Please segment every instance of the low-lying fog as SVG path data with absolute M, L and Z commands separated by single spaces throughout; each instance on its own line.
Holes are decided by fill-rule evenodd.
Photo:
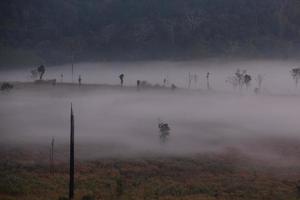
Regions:
M 300 96 L 292 81 L 288 71 L 298 63 L 274 62 L 244 62 L 231 64 L 211 63 L 181 63 L 154 62 L 141 64 L 141 68 L 138 68 L 139 63 L 125 64 L 101 64 L 75 64 L 76 74 L 81 74 L 84 82 L 118 84 L 118 74 L 125 73 L 125 84 L 134 86 L 137 79 L 146 80 L 152 83 L 162 83 L 162 79 L 166 77 L 173 83 L 180 87 L 187 87 L 187 73 L 198 73 L 201 81 L 198 86 L 192 85 L 196 89 L 202 88 L 202 90 L 142 90 L 114 88 L 106 88 L 84 91 L 85 86 L 72 88 L 59 85 L 51 87 L 17 88 L 9 93 L 0 94 L 0 119 L 1 145 L 8 144 L 15 146 L 29 144 L 40 144 L 47 149 L 53 136 L 57 145 L 67 145 L 69 136 L 69 124 L 70 102 L 73 102 L 75 116 L 76 138 L 78 157 L 83 158 L 94 158 L 106 156 L 128 156 L 157 154 L 162 155 L 189 155 L 206 152 L 224 151 L 229 148 L 236 149 L 246 154 L 256 156 L 262 159 L 269 158 L 287 161 L 295 161 L 300 154 Z M 237 91 L 232 91 L 232 87 L 225 82 L 226 78 L 234 73 L 236 68 L 245 69 L 254 77 L 259 73 L 264 75 L 263 88 L 265 92 L 260 95 L 254 95 L 253 90 L 256 85 L 254 78 L 250 89 L 241 92 Z M 171 129 L 171 133 L 166 143 L 162 144 L 159 137 L 158 122 L 159 118 L 168 123 Z M 65 73 L 65 81 L 70 80 L 69 71 L 69 66 L 47 68 L 46 78 L 58 78 L 60 73 Z M 3 72 L 0 80 L 26 80 L 27 70 Z M 211 82 L 212 92 L 205 91 L 206 83 L 205 76 L 207 71 L 211 72 Z
M 265 92 L 284 94 L 295 94 L 295 85 L 290 74 L 290 70 L 296 67 L 300 67 L 299 61 L 250 61 L 240 61 L 206 60 L 208 61 L 196 62 L 135 62 L 119 63 L 115 62 L 109 63 L 75 63 L 74 68 L 74 81 L 76 82 L 80 74 L 84 83 L 94 83 L 119 84 L 119 76 L 122 72 L 125 76 L 125 85 L 136 85 L 136 80 L 145 80 L 154 83 L 162 84 L 165 77 L 171 84 L 172 82 L 179 87 L 188 87 L 188 77 L 189 73 L 193 75 L 197 73 L 199 80 L 197 84 L 192 83 L 191 86 L 192 89 L 206 88 L 206 73 L 211 72 L 211 84 L 214 89 L 219 91 L 232 90 L 231 84 L 224 83 L 230 75 L 231 77 L 237 69 L 246 70 L 253 77 L 252 84 L 252 88 L 257 86 L 255 79 L 259 73 L 263 78 L 263 84 Z M 0 70 L 0 81 L 33 81 L 30 78 L 30 71 L 38 66 L 26 66 L 21 69 Z M 62 73 L 64 82 L 69 82 L 72 80 L 71 71 L 71 64 L 66 65 L 46 67 L 46 72 L 44 77 L 47 79 L 56 79 L 60 82 Z

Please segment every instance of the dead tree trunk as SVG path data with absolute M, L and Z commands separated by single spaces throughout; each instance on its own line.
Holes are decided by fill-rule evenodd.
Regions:
M 208 71 L 206 76 L 207 86 L 207 90 L 210 90 L 210 82 L 209 84 L 210 73 Z
M 71 109 L 70 126 L 71 126 L 70 129 L 70 160 L 69 177 L 69 200 L 72 200 L 74 197 L 74 118 L 72 106 L 71 104 Z
M 50 173 L 53 174 L 54 172 L 54 142 L 55 142 L 54 138 L 52 138 L 50 150 Z

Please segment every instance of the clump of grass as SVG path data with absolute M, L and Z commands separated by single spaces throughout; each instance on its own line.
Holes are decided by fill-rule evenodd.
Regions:
M 15 175 L 11 174 L 2 174 L 0 180 L 0 193 L 8 194 L 12 195 L 16 195 L 23 194 L 26 192 L 26 184 L 24 179 Z
M 57 199 L 59 200 L 69 200 L 68 197 L 67 197 L 62 196 Z
M 13 197 L 1 197 L 1 200 L 15 200 L 15 198 Z
M 95 200 L 96 198 L 92 195 L 88 194 L 90 195 L 85 195 L 80 199 L 83 200 Z
M 175 186 L 171 186 L 161 189 L 160 192 L 159 196 L 172 196 L 181 197 L 189 195 L 193 195 L 204 194 L 210 196 L 214 196 L 216 192 L 212 189 L 211 188 L 199 187 L 194 186 L 189 188 L 183 187 L 185 186 L 177 185 L 173 185 Z
M 116 184 L 116 190 L 117 196 L 121 196 L 123 194 L 124 190 L 123 185 L 123 181 L 121 176 L 119 176 L 115 178 Z

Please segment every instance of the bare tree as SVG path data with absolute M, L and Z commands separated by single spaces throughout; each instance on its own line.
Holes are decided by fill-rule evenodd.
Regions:
M 137 90 L 141 89 L 140 88 L 141 81 L 139 80 L 137 80 L 136 84 L 137 82 Z
M 72 105 L 71 106 L 70 123 L 70 155 L 69 178 L 69 200 L 72 200 L 74 197 L 74 175 L 75 171 L 74 156 L 74 117 Z
M 237 69 L 233 76 L 227 78 L 226 82 L 231 84 L 235 90 L 237 87 L 241 90 L 242 89 L 244 85 L 245 85 L 247 89 L 250 85 L 252 78 L 247 72 L 246 70 L 241 71 L 240 69 Z
M 207 72 L 206 76 L 206 80 L 207 90 L 210 90 L 210 84 L 209 80 L 210 76 L 210 72 Z
M 235 75 L 237 79 L 239 88 L 241 89 L 243 87 L 244 83 L 244 77 L 247 72 L 246 70 L 241 71 L 240 69 L 237 69 L 235 73 Z
M 79 86 L 81 86 L 82 82 L 81 74 L 80 76 L 79 74 L 78 81 Z
M 163 86 L 165 87 L 167 84 L 167 79 L 165 77 L 163 80 Z
M 300 68 L 293 68 L 290 72 L 292 77 L 295 82 L 295 85 L 297 88 L 298 84 L 300 77 Z
M 171 84 L 171 90 L 174 91 L 177 87 L 175 84 Z
M 159 119 L 158 126 L 160 133 L 160 139 L 161 143 L 166 143 L 167 140 L 170 134 L 170 130 L 171 130 L 168 124 L 164 122 Z
M 44 73 L 45 75 L 46 67 L 45 69 L 44 65 L 42 65 L 38 67 L 37 70 L 37 71 L 40 75 L 39 79 L 42 80 Z
M 190 72 L 188 75 L 188 89 L 190 89 L 193 78 L 192 74 Z
M 249 88 L 252 78 L 251 77 L 249 74 L 245 74 L 243 78 L 243 81 L 246 86 L 246 88 Z
M 124 74 L 123 74 L 119 75 L 119 76 L 121 87 L 123 87 L 124 81 Z

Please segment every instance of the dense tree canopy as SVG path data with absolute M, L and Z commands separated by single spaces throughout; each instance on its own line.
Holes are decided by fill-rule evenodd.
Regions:
M 300 1 L 295 0 L 148 0 L 36 0 L 1 0 L 0 5 L 0 64 L 22 64 L 19 62 L 41 64 L 41 62 L 55 64 L 55 63 L 70 62 L 73 52 L 77 61 L 125 59 L 129 60 L 144 59 L 188 59 L 215 56 L 298 56 L 300 48 Z

